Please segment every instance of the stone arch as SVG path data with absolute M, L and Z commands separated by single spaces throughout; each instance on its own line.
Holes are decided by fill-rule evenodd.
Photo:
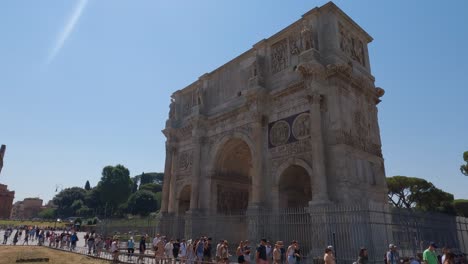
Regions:
M 217 158 L 221 152 L 222 153 L 224 145 L 230 140 L 235 139 L 239 139 L 244 141 L 248 146 L 252 157 L 257 157 L 257 153 L 255 153 L 254 143 L 249 136 L 244 133 L 238 132 L 230 132 L 222 137 L 222 138 L 211 147 L 210 156 L 212 158 L 210 163 L 211 167 L 210 171 L 211 171 L 215 170 L 217 159 Z
M 178 191 L 177 198 L 177 214 L 180 215 L 184 215 L 186 211 L 188 211 L 190 207 L 191 189 L 191 185 L 187 184 L 186 184 Z
M 312 186 L 313 182 L 312 178 L 313 172 L 308 163 L 301 159 L 291 158 L 279 166 L 275 179 L 278 193 L 277 197 L 278 199 L 277 204 L 278 208 L 306 207 L 312 199 Z
M 255 165 L 254 158 L 253 145 L 249 138 L 241 134 L 232 134 L 224 137 L 216 144 L 211 164 L 211 178 L 212 202 L 211 204 L 212 208 L 216 208 L 216 212 L 222 214 L 230 214 L 245 213 L 252 196 L 252 179 Z

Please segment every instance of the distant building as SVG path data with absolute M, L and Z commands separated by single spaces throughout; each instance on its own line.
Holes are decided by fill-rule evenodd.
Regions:
M 7 187 L 7 185 L 1 184 L 0 185 L 0 219 L 6 219 L 10 217 L 10 214 L 12 209 L 12 205 L 14 197 L 15 192 L 13 191 L 9 191 Z
M 42 206 L 43 200 L 39 198 L 27 198 L 22 201 L 19 201 L 14 204 L 12 209 L 11 212 L 11 219 L 30 219 L 36 217 L 43 207 Z

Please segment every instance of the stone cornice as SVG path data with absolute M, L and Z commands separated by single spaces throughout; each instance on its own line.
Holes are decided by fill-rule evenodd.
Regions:
M 302 80 L 300 81 L 289 85 L 284 89 L 280 89 L 272 91 L 270 94 L 271 95 L 273 99 L 275 99 L 289 95 L 301 90 L 303 90 L 305 87 L 304 81 Z
M 332 2 L 328 2 L 328 3 L 318 8 L 320 12 L 324 12 L 329 11 L 338 14 L 339 16 L 340 17 L 354 28 L 361 34 L 366 38 L 367 43 L 373 42 L 373 38 L 361 27 L 350 17 L 345 13 L 337 6 Z M 304 14 L 307 15 L 308 13 Z

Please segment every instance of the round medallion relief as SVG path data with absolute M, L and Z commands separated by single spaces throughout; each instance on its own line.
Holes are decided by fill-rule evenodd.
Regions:
M 278 146 L 286 143 L 288 140 L 290 136 L 290 127 L 289 125 L 286 121 L 282 120 L 281 121 L 277 121 L 272 127 L 270 133 L 270 143 L 274 146 Z
M 296 139 L 300 140 L 306 138 L 310 135 L 310 117 L 309 113 L 302 113 L 296 117 L 293 123 L 292 130 L 293 135 Z

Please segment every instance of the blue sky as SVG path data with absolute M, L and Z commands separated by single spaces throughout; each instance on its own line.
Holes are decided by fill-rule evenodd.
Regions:
M 98 182 L 103 166 L 121 163 L 129 168 L 132 175 L 152 171 L 163 171 L 165 151 L 162 131 L 167 117 L 170 94 L 239 55 L 261 39 L 268 37 L 290 24 L 313 7 L 322 5 L 327 1 L 151 1 L 98 0 L 80 1 L 37 1 L 15 0 L 0 3 L 0 134 L 0 144 L 7 144 L 5 164 L 0 181 L 16 192 L 16 200 L 37 195 L 46 201 L 54 196 L 56 187 L 83 186 L 88 179 L 93 187 Z M 370 1 L 334 1 L 338 6 L 366 30 L 374 39 L 369 48 L 372 71 L 378 85 L 387 91 L 379 107 L 379 118 L 387 176 L 405 175 L 425 178 L 459 198 L 468 198 L 468 178 L 458 172 L 462 161 L 462 152 L 468 150 L 467 99 L 468 43 L 468 1 Z

